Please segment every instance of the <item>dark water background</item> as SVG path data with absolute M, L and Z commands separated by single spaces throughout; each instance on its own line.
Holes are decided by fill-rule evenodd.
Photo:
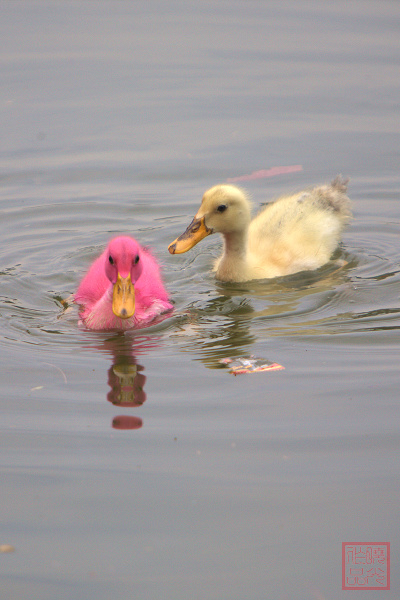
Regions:
M 348 597 L 341 589 L 341 543 L 345 541 L 389 541 L 392 546 L 392 591 L 367 593 L 369 600 L 398 598 L 399 486 L 400 173 L 400 5 L 396 2 L 221 1 L 1 2 L 0 37 L 0 199 L 1 221 L 0 267 L 1 453 L 0 543 L 13 545 L 15 552 L 0 555 L 1 599 L 92 599 L 333 600 Z M 346 232 L 340 254 L 349 265 L 337 273 L 328 265 L 317 272 L 268 282 L 228 285 L 216 282 L 209 268 L 221 245 L 215 235 L 182 256 L 169 256 L 167 246 L 191 220 L 206 188 L 233 177 L 283 165 L 303 165 L 300 172 L 244 182 L 256 206 L 280 194 L 330 180 L 338 173 L 349 177 L 354 219 Z M 163 266 L 165 281 L 175 305 L 175 314 L 163 323 L 124 335 L 89 332 L 78 328 L 76 310 L 63 312 L 60 300 L 74 292 L 84 271 L 113 234 L 130 233 L 153 250 Z M 284 371 L 233 377 L 218 361 L 251 353 L 284 366 Z

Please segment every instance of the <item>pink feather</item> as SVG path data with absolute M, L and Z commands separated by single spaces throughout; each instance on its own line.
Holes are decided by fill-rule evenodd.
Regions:
M 97 330 L 107 330 L 111 329 L 124 330 L 144 326 L 157 317 L 173 308 L 169 300 L 161 278 L 159 266 L 149 250 L 144 248 L 133 238 L 126 236 L 120 236 L 110 241 L 105 251 L 96 259 L 83 279 L 74 297 L 75 302 L 80 305 L 80 316 L 84 325 L 90 329 Z M 113 285 L 117 277 L 117 272 L 124 278 L 130 273 L 135 292 L 135 311 L 133 316 L 125 319 L 115 315 L 112 308 Z

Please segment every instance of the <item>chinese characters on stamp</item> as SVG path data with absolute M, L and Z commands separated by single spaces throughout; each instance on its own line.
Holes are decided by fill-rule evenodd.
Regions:
M 390 543 L 386 542 L 381 543 L 375 542 L 371 543 L 363 542 L 342 542 L 342 590 L 358 590 L 362 589 L 371 590 L 390 590 Z

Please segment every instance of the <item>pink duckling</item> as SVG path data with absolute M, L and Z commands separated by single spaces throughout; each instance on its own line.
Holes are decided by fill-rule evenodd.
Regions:
M 174 308 L 169 300 L 161 279 L 159 267 L 156 261 L 149 251 L 141 246 L 134 238 L 126 236 L 119 236 L 110 241 L 105 251 L 96 259 L 83 279 L 74 297 L 75 302 L 80 305 L 80 315 L 82 322 L 87 328 L 95 330 L 107 330 L 112 329 L 125 330 L 146 325 L 156 317 Z

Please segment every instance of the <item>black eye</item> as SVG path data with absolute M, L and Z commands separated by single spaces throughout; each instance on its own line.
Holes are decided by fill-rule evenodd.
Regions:
M 140 259 L 139 255 L 136 255 L 135 259 L 134 260 L 134 264 L 137 264 L 139 261 L 139 257 Z
M 221 213 L 225 211 L 227 209 L 227 205 L 222 204 L 217 207 L 217 211 Z
M 109 261 L 112 266 L 114 263 L 114 261 L 111 255 L 109 257 Z

